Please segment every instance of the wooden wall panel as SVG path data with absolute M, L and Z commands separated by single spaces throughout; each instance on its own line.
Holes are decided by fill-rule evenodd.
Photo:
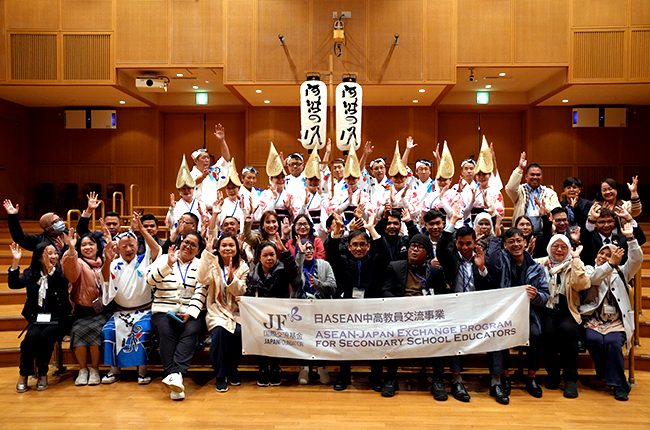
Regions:
M 304 81 L 306 73 L 311 71 L 311 62 L 309 56 L 310 27 L 309 0 L 258 0 L 256 68 L 257 81 L 268 81 L 299 82 Z M 282 47 L 278 37 L 281 33 L 284 37 L 285 43 Z
M 627 26 L 628 0 L 572 0 L 572 5 L 573 27 L 617 26 Z
M 254 77 L 253 67 L 254 43 L 254 25 L 256 14 L 256 4 L 255 0 L 224 0 L 226 19 L 225 62 L 225 75 L 224 79 L 225 83 L 253 81 Z
M 634 30 L 630 32 L 630 68 L 629 75 L 630 79 L 636 79 L 647 80 L 650 76 L 650 30 Z
M 511 45 L 512 41 L 511 32 L 512 21 L 511 16 L 511 0 L 458 0 L 457 61 L 462 62 L 487 63 L 509 63 L 511 59 Z
M 556 191 L 559 197 L 563 190 L 563 183 L 565 179 L 573 175 L 573 168 L 570 166 L 546 166 L 541 164 L 543 171 L 542 183 L 547 186 L 552 187 Z
M 579 164 L 593 165 L 615 165 L 622 162 L 619 149 L 621 142 L 621 128 L 576 128 L 576 144 L 579 152 L 578 161 Z
M 7 29 L 31 29 L 54 30 L 59 29 L 59 19 L 58 0 L 5 0 L 7 23 Z
M 630 12 L 631 20 L 630 25 L 650 25 L 650 3 L 646 0 L 631 0 L 631 14 Z
M 5 19 L 5 0 L 0 0 L 0 82 L 6 81 L 6 71 L 8 54 L 7 47 L 7 41 Z
M 423 71 L 423 0 L 403 0 L 398 2 L 387 0 L 372 0 L 368 9 L 368 54 L 369 80 L 379 82 L 404 81 L 420 81 L 424 80 Z M 399 34 L 399 45 L 394 45 L 394 34 Z
M 117 113 L 117 121 L 118 127 L 112 136 L 112 147 L 111 160 L 116 163 L 155 164 L 161 147 L 159 143 L 159 125 L 158 116 L 154 109 L 144 108 L 135 108 L 131 109 L 120 109 Z
M 455 7 L 455 2 L 452 0 L 428 0 L 426 4 L 426 14 L 424 50 L 425 80 L 430 81 L 454 81 L 455 75 L 456 50 L 454 33 L 456 20 Z
M 299 137 L 300 129 L 300 113 L 299 108 L 250 108 L 248 118 L 248 133 L 247 162 L 250 164 L 266 164 L 270 142 L 273 142 L 278 152 L 282 151 L 286 155 L 295 152 L 305 152 L 300 144 L 295 140 Z
M 576 80 L 608 80 L 621 81 L 625 80 L 626 53 L 625 48 L 625 31 L 621 29 L 608 31 L 574 31 L 573 36 L 573 56 L 571 66 L 571 79 Z
M 61 0 L 61 26 L 63 30 L 86 30 L 103 31 L 113 30 L 113 0 Z
M 387 157 L 387 165 L 390 165 L 394 153 L 396 141 L 399 141 L 400 154 L 403 154 L 406 148 L 406 138 L 411 135 L 418 146 L 414 148 L 409 159 L 409 164 L 413 169 L 416 160 L 420 158 L 432 159 L 432 152 L 435 148 L 434 109 L 430 107 L 366 107 L 363 112 L 362 141 L 370 140 L 375 149 L 370 159 L 382 157 Z
M 514 63 L 568 63 L 569 59 L 569 3 L 565 0 L 515 0 L 515 15 L 514 19 L 515 39 Z
M 329 71 L 329 56 L 333 56 L 334 76 L 339 80 L 343 73 L 356 73 L 358 82 L 367 81 L 367 31 L 366 0 L 313 0 L 312 43 L 312 67 L 314 71 L 325 72 Z M 347 44 L 342 48 L 341 56 L 337 57 L 333 55 L 333 25 L 332 12 L 340 13 L 345 10 L 351 12 L 352 19 L 344 21 Z M 327 83 L 327 78 L 323 78 Z
M 532 153 L 528 155 L 530 162 L 534 162 L 545 165 L 552 164 L 570 164 L 575 162 L 575 130 L 571 124 L 572 109 L 568 107 L 547 107 L 543 108 L 535 108 L 531 109 L 532 121 Z
M 621 130 L 622 141 L 625 142 L 625 151 L 623 151 L 623 161 L 627 164 L 635 164 L 648 165 L 647 156 L 639 157 L 638 154 L 647 154 L 648 150 L 648 125 L 650 122 L 650 106 L 635 106 L 628 109 L 628 126 Z M 645 179 L 645 183 L 650 183 L 650 175 Z
M 160 185 L 156 177 L 155 166 L 151 164 L 145 165 L 122 165 L 112 166 L 110 174 L 110 183 L 121 183 L 125 184 L 126 194 L 125 198 L 128 202 L 129 196 L 130 185 L 134 183 L 138 185 L 140 191 L 138 200 L 133 203 L 143 205 L 160 205 L 161 203 L 157 197 L 157 191 Z M 109 211 L 112 207 L 112 201 L 107 198 L 106 204 Z
M 21 139 L 19 123 L 15 120 L 11 120 L 0 117 L 0 145 L 3 155 L 0 160 L 0 195 L 12 200 L 14 204 L 18 203 L 25 209 L 25 198 L 24 174 L 27 170 L 26 168 L 29 152 L 24 153 L 25 142 Z
M 172 14 L 171 21 L 171 62 L 175 64 L 218 64 L 223 62 L 223 2 L 216 0 L 172 0 L 171 7 Z
M 168 0 L 122 0 L 117 3 L 116 20 L 116 61 L 117 65 L 138 64 L 167 64 L 169 60 L 169 43 Z

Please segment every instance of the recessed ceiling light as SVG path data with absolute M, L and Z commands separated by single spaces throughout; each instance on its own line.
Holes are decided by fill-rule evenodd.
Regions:
M 420 94 L 421 93 L 423 93 L 427 90 L 423 89 L 419 89 Z
M 416 100 L 413 100 L 413 103 L 417 103 L 420 101 Z
M 488 89 L 492 87 L 492 85 L 487 85 L 484 87 Z
M 506 76 L 506 73 L 502 72 L 498 74 L 500 75 L 498 76 Z
M 256 92 L 256 93 L 260 93 L 263 91 L 261 89 L 257 89 Z
M 564 103 L 568 103 L 570 101 L 566 99 L 565 99 L 561 101 Z
M 208 84 L 209 84 L 209 81 L 206 80 L 205 83 Z
M 176 76 L 179 77 L 183 77 L 183 74 L 181 73 L 177 73 Z
M 124 104 L 127 103 L 123 100 L 120 100 L 119 102 L 120 104 Z
M 194 89 L 199 89 L 199 87 L 195 85 L 196 86 L 191 87 Z
M 265 105 L 266 104 L 269 104 L 270 102 L 270 100 L 264 100 Z

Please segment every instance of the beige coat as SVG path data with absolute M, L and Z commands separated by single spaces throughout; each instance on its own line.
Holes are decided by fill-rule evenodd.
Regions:
M 507 195 L 510 197 L 514 204 L 513 219 L 513 224 L 518 217 L 526 214 L 526 195 L 524 190 L 525 184 L 521 184 L 524 171 L 517 167 L 512 173 L 508 182 L 505 188 Z M 549 214 L 552 209 L 560 206 L 560 204 L 556 192 L 547 187 L 543 187 L 542 192 L 542 199 L 545 203 L 546 209 Z
M 241 261 L 239 268 L 236 270 L 233 281 L 227 285 L 227 293 L 224 300 L 221 278 L 223 274 L 217 257 L 206 251 L 203 251 L 197 273 L 197 281 L 208 286 L 208 293 L 206 301 L 207 314 L 206 319 L 207 328 L 211 330 L 218 326 L 222 327 L 231 333 L 235 333 L 236 323 L 236 318 L 240 312 L 234 297 L 242 295 L 246 292 L 246 279 L 249 271 L 249 267 L 245 262 Z
M 565 282 L 565 295 L 571 313 L 577 323 L 580 324 L 582 320 L 579 309 L 581 299 L 578 291 L 586 290 L 591 287 L 590 278 L 586 272 L 584 264 L 580 258 L 574 258 L 570 263 L 564 278 Z M 548 269 L 547 267 L 548 257 L 542 257 L 534 260 L 543 267 L 548 279 Z

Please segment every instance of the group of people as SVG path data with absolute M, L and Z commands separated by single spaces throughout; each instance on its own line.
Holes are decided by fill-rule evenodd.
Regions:
M 357 299 L 435 295 L 524 286 L 530 299 L 530 339 L 526 354 L 526 391 L 536 398 L 544 394 L 535 377 L 542 357 L 547 369 L 546 389 L 558 390 L 563 382 L 564 397 L 577 398 L 578 342 L 583 337 L 597 371 L 617 400 L 627 400 L 630 387 L 625 378 L 622 347 L 631 343 L 634 326 L 627 284 L 641 266 L 644 235 L 633 218 L 642 212 L 636 177 L 628 184 L 631 200 L 620 201 L 613 178 L 602 181 L 600 199 L 593 202 L 580 198 L 581 183 L 576 177 L 565 180 L 563 201 L 551 187 L 542 186 L 542 166 L 528 163 L 524 152 L 504 189 L 515 205 L 512 228 L 503 228 L 504 204 L 494 150 L 484 139 L 478 159 L 461 162 L 462 176 L 453 185 L 454 163 L 447 145 L 433 152 L 434 161 L 416 160 L 414 174 L 406 163 L 415 144 L 409 136 L 403 156 L 397 144 L 390 165 L 382 157 L 365 164 L 375 148 L 367 141 L 360 161 L 352 145 L 346 159 L 329 160 L 331 148 L 329 141 L 322 162 L 315 149 L 307 159 L 297 152 L 285 158 L 271 145 L 266 168 L 270 184 L 264 191 L 255 187 L 258 171 L 248 165 L 239 175 L 226 143 L 224 127 L 217 125 L 214 132 L 223 156 L 214 164 L 205 148 L 192 152 L 193 170 L 183 158 L 176 180 L 180 201 L 172 193 L 166 221 L 171 233 L 165 241 L 158 238 L 158 224 L 155 216 L 133 214 L 130 227 L 122 226 L 119 214 L 105 213 L 100 231 L 89 231 L 89 219 L 98 205 L 96 194 L 88 195 L 88 205 L 75 229 L 68 230 L 58 215 L 50 213 L 41 216 L 42 235 L 25 235 L 20 227 L 17 208 L 8 199 L 4 202 L 14 243 L 11 248 L 14 259 L 9 275 L 9 288 L 27 288 L 27 300 L 23 314 L 29 323 L 22 345 L 18 392 L 28 391 L 27 377 L 37 372 L 37 390 L 47 389 L 47 369 L 54 343 L 68 333 L 80 368 L 75 385 L 111 384 L 120 378 L 122 368 L 138 367 L 138 384 L 151 383 L 146 367 L 152 338 L 156 339 L 164 371 L 163 384 L 169 387 L 173 401 L 185 398 L 184 379 L 199 341 L 206 340 L 216 377 L 216 391 L 223 392 L 242 382 L 237 369 L 242 351 L 238 303 L 241 296 L 316 299 Z M 450 394 L 459 401 L 471 400 L 462 380 L 463 357 L 432 358 L 433 374 L 431 392 L 437 401 L 449 398 L 443 375 L 446 360 L 451 371 Z M 511 387 L 509 350 L 487 353 L 491 394 L 500 404 L 508 404 Z M 399 360 L 371 361 L 370 386 L 389 398 L 397 392 Z M 282 384 L 281 358 L 258 356 L 260 387 Z M 315 366 L 321 384 L 332 382 L 325 362 L 302 361 L 297 383 L 308 384 Z M 340 370 L 332 388 L 342 392 L 352 383 L 350 362 L 339 362 Z M 21 247 L 33 252 L 30 267 L 20 276 Z M 98 372 L 103 345 L 103 363 L 112 367 L 102 379 Z

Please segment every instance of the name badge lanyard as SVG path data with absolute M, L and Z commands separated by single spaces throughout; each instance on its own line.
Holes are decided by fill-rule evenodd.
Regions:
M 275 202 L 275 206 L 277 207 L 283 192 L 285 191 L 283 190 L 279 193 L 278 197 Z M 285 209 L 287 209 L 286 207 Z
M 426 279 L 418 274 L 413 272 L 413 273 L 419 280 L 419 284 L 422 290 L 423 295 L 425 295 L 425 296 L 429 294 L 427 289 L 426 288 Z
M 185 273 L 183 274 L 180 262 L 177 261 L 177 262 L 179 273 L 183 282 L 183 287 L 187 286 L 186 285 L 187 274 L 191 265 L 191 261 L 190 264 L 189 262 L 186 268 Z

